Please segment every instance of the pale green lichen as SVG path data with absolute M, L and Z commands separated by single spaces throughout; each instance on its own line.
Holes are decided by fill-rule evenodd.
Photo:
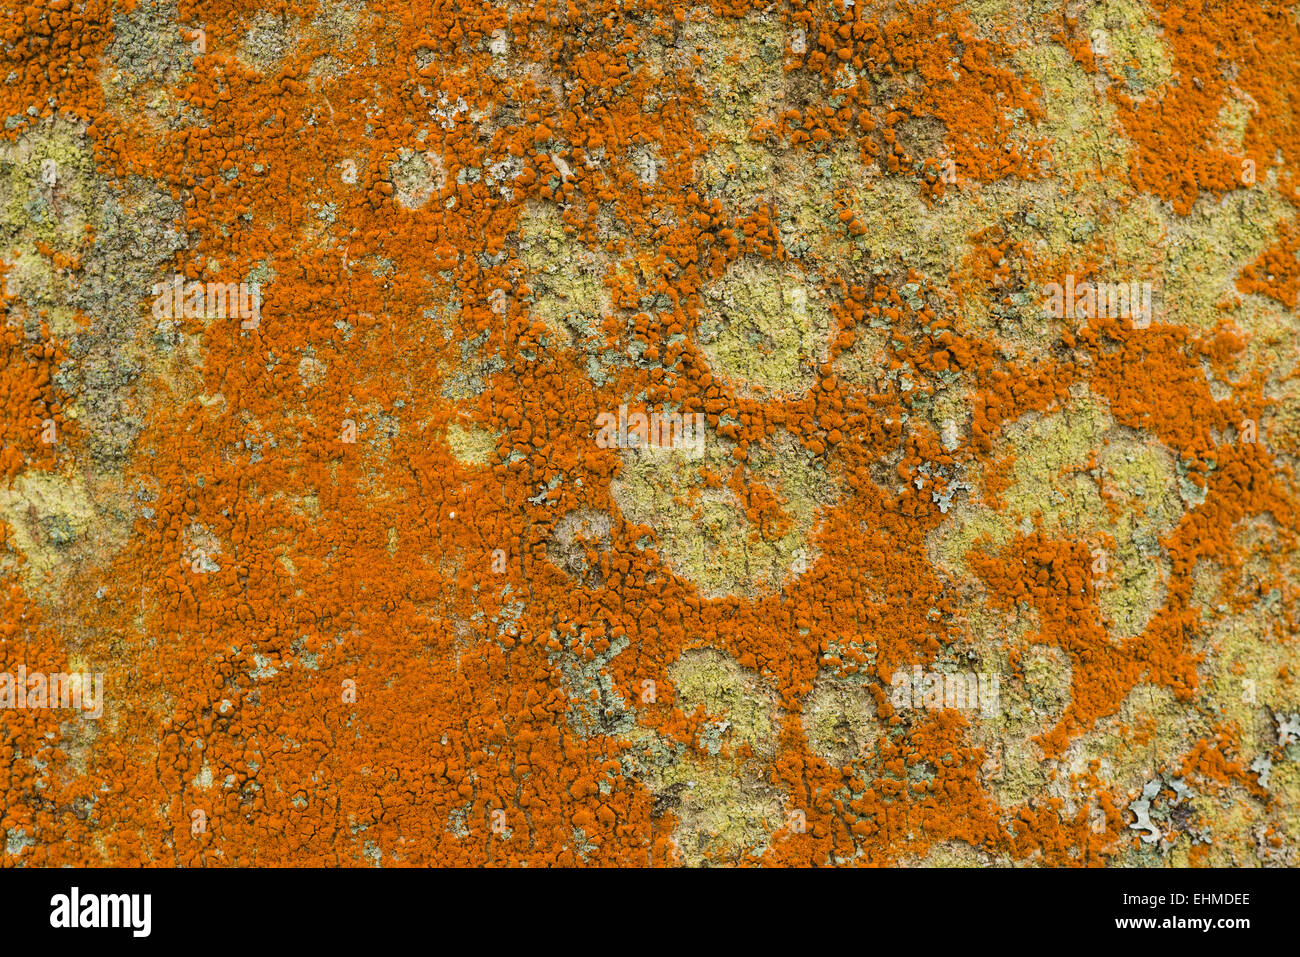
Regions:
M 445 186 L 445 175 L 441 158 L 433 151 L 417 151 L 403 147 L 399 152 L 398 159 L 391 165 L 391 174 L 397 202 L 406 209 L 418 209 L 426 205 L 433 196 Z
M 844 766 L 871 759 L 883 730 L 877 715 L 877 706 L 866 681 L 851 677 L 842 678 L 824 671 L 819 674 L 803 704 L 802 723 L 812 751 L 835 766 Z
M 748 485 L 763 485 L 778 497 L 790 526 L 778 537 L 764 538 L 726 482 L 736 465 L 730 444 L 709 432 L 702 458 L 655 451 L 624 450 L 622 470 L 611 484 L 612 495 L 628 519 L 654 528 L 656 546 L 672 569 L 696 584 L 704 595 L 753 594 L 775 590 L 783 581 L 808 569 L 815 558 L 809 541 L 820 507 L 830 504 L 837 495 L 819 460 L 782 432 L 765 448 L 751 447 L 742 480 Z
M 655 796 L 656 808 L 674 813 L 678 824 L 672 836 L 678 858 L 688 866 L 735 862 L 750 854 L 761 854 L 776 831 L 791 820 L 782 792 L 766 781 L 764 762 L 772 757 L 780 714 L 773 691 L 756 673 L 741 667 L 730 655 L 708 648 L 688 651 L 668 669 L 676 690 L 677 706 L 690 715 L 701 707 L 710 719 L 698 742 L 699 752 L 667 747 L 661 742 L 647 742 L 643 731 L 638 738 L 645 748 L 636 772 Z
M 831 319 L 818 291 L 805 277 L 763 260 L 742 260 L 733 265 L 724 278 L 706 288 L 703 297 L 704 309 L 696 330 L 697 339 L 713 371 L 728 379 L 742 394 L 798 394 L 806 391 L 815 379 L 817 365 L 826 358 Z
M 479 428 L 473 425 L 462 425 L 453 421 L 447 428 L 447 444 L 457 460 L 466 465 L 485 465 L 495 452 L 501 433 Z
M 668 670 L 682 708 L 701 706 L 726 726 L 717 739 L 731 751 L 743 745 L 757 754 L 770 756 L 774 753 L 776 703 L 773 694 L 756 673 L 743 668 L 730 656 L 715 649 L 705 648 L 685 652 Z
M 608 266 L 604 257 L 565 236 L 562 222 L 554 206 L 530 206 L 521 222 L 518 238 L 521 258 L 527 268 L 533 296 L 529 313 L 546 323 L 561 343 L 576 344 L 598 331 L 602 319 L 609 307 L 609 295 L 604 283 Z
M 965 558 L 972 548 L 997 552 L 1009 543 L 1014 533 L 1027 534 L 1040 527 L 1049 534 L 1086 541 L 1092 549 L 1098 584 L 1098 604 L 1115 637 L 1128 637 L 1140 632 L 1162 601 L 1168 563 L 1159 540 L 1181 516 L 1184 506 L 1177 493 L 1174 457 L 1151 438 L 1116 425 L 1100 400 L 1078 390 L 1065 409 L 1045 416 L 1033 413 L 1006 429 L 997 459 L 1010 462 L 1010 487 L 997 494 L 1002 507 L 995 510 L 979 503 L 983 493 L 978 488 L 932 536 L 935 558 L 941 566 L 965 574 L 968 569 Z

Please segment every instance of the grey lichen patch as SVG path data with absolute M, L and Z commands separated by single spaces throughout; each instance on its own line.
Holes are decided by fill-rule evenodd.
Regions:
M 439 332 L 445 345 L 437 351 L 437 365 L 441 379 L 441 393 L 444 398 L 458 402 L 476 398 L 484 392 L 491 377 L 505 369 L 505 361 L 489 345 L 490 333 L 485 331 L 473 337 L 455 338 L 452 331 L 452 319 L 460 309 L 459 303 L 424 310 L 423 320 L 439 322 L 437 334 L 431 329 L 424 338 L 432 340 L 430 347 L 435 349 L 438 341 L 435 337 Z
M 742 394 L 770 396 L 774 394 L 795 395 L 805 392 L 815 380 L 816 365 L 826 360 L 832 319 L 819 290 L 802 274 L 766 260 L 747 258 L 734 263 L 724 277 L 704 289 L 702 313 L 696 328 L 696 338 L 713 371 L 730 381 Z
M 969 436 L 973 405 L 971 392 L 956 382 L 948 387 L 939 391 L 933 398 L 927 410 L 931 424 L 939 435 L 945 451 L 952 452 L 967 441 Z M 955 494 L 958 489 L 956 483 L 950 483 L 949 487 Z
M 1243 822 L 1246 826 L 1237 846 L 1246 845 L 1247 834 L 1251 840 L 1253 855 L 1262 866 L 1293 867 L 1300 863 L 1300 762 L 1293 756 L 1273 765 L 1269 786 L 1269 791 L 1277 796 L 1277 802 L 1272 805 L 1267 819 Z M 1219 835 L 1223 830 L 1215 820 L 1215 835 Z
M 184 245 L 184 236 L 170 227 L 180 214 L 181 205 L 153 184 L 135 177 L 112 184 L 96 172 L 92 150 L 82 125 L 59 119 L 45 121 L 0 147 L 0 257 L 11 266 L 6 276 L 9 322 L 21 324 L 28 339 L 36 337 L 42 320 L 66 346 L 67 357 L 54 373 L 54 384 L 66 398 L 63 417 L 76 428 L 61 431 L 55 447 L 63 463 L 56 473 L 26 474 L 5 491 L 5 519 L 15 530 L 14 543 L 27 557 L 26 574 L 59 582 L 78 564 L 122 544 L 134 510 L 122 491 L 121 472 L 143 422 L 143 411 L 149 401 L 140 383 L 178 339 L 175 329 L 168 329 L 161 348 L 149 311 L 153 283 L 160 279 L 161 264 Z M 69 452 L 78 459 L 74 478 Z
M 262 11 L 255 16 L 237 48 L 237 57 L 244 65 L 265 73 L 270 73 L 277 69 L 287 55 L 293 50 L 297 43 L 292 24 L 287 19 Z
M 365 0 L 321 0 L 315 5 L 316 13 L 311 22 L 311 31 L 315 36 L 328 38 L 334 47 L 341 50 L 353 50 L 356 46 L 356 39 L 360 22 L 367 12 Z M 313 65 L 313 75 L 339 75 L 343 72 L 342 63 L 335 57 L 319 57 Z
M 585 738 L 601 735 L 611 735 L 626 738 L 632 734 L 635 726 L 635 717 L 620 694 L 608 669 L 609 662 L 629 646 L 627 637 L 618 637 L 603 651 L 588 659 L 568 648 L 548 655 L 551 665 L 558 668 L 563 677 L 570 704 L 567 715 L 570 726 L 577 734 Z
M 606 513 L 597 509 L 583 508 L 566 513 L 557 524 L 547 545 L 548 558 L 577 582 L 597 587 L 604 581 L 599 565 L 599 555 L 611 547 L 611 517 Z
M 391 165 L 391 174 L 397 202 L 406 209 L 417 209 L 426 205 L 430 199 L 442 190 L 447 183 L 441 157 L 431 151 L 415 151 L 402 146 L 397 160 Z
M 694 583 L 707 598 L 732 594 L 754 595 L 776 590 L 782 582 L 810 567 L 814 558 L 810 541 L 819 510 L 833 502 L 838 494 L 823 465 L 789 435 L 781 432 L 766 448 L 752 446 L 747 461 L 739 466 L 731 456 L 731 444 L 709 432 L 702 457 L 694 458 L 660 450 L 624 450 L 622 469 L 611 484 L 611 494 L 628 520 L 649 526 L 655 531 L 655 546 L 673 570 Z M 754 523 L 737 491 L 748 494 L 765 492 L 775 498 L 780 513 Z
M 824 670 L 819 674 L 803 704 L 802 725 L 812 751 L 834 766 L 844 766 L 871 759 L 883 729 L 879 719 L 876 701 L 869 688 L 869 683 L 856 677 L 840 677 Z
M 182 541 L 182 552 L 184 560 L 189 564 L 189 572 L 196 574 L 208 574 L 220 571 L 222 556 L 225 550 L 221 539 L 205 524 L 193 522 L 183 530 Z
M 67 341 L 69 358 L 56 372 L 55 383 L 70 399 L 68 416 L 77 420 L 97 469 L 115 470 L 121 466 L 141 424 L 137 411 L 137 380 L 157 356 L 145 334 L 154 319 L 146 318 L 154 283 L 161 279 L 161 264 L 185 244 L 184 236 L 172 228 L 181 206 L 152 183 L 132 177 L 123 185 L 112 185 L 95 172 L 91 148 L 82 127 L 54 120 L 0 147 L 0 256 L 18 265 L 7 278 L 9 294 L 17 298 L 10 310 L 31 335 L 45 312 L 54 333 Z M 81 260 L 75 277 L 37 248 L 37 241 L 48 243 L 57 254 Z
M 657 147 L 646 145 L 638 145 L 629 149 L 627 154 L 630 166 L 634 170 L 641 185 L 646 186 L 652 186 L 656 184 L 665 162 Z
M 1140 793 L 1127 807 L 1132 819 L 1128 826 L 1136 833 L 1144 846 L 1130 852 L 1129 857 L 1140 861 L 1146 853 L 1155 852 L 1165 856 L 1178 843 L 1185 849 L 1190 845 L 1213 843 L 1210 830 L 1200 819 L 1204 805 L 1199 796 L 1182 778 L 1171 774 L 1156 775 L 1144 784 Z
M 156 87 L 172 87 L 185 75 L 191 72 L 199 49 L 206 49 L 206 37 L 201 44 L 198 37 L 188 38 L 183 33 L 176 0 L 139 0 L 131 9 L 114 11 L 112 41 L 108 46 L 104 79 L 109 100 L 131 94 L 137 86 Z M 188 24 L 193 29 L 201 28 L 199 24 Z

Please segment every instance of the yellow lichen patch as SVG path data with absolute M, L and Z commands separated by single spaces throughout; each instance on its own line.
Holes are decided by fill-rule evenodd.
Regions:
M 1066 767 L 1083 768 L 1096 761 L 1098 777 L 1118 793 L 1131 796 L 1138 792 L 1146 781 L 1173 767 L 1177 756 L 1183 754 L 1196 739 L 1210 730 L 1209 725 L 1203 718 L 1191 718 L 1169 689 L 1139 683 L 1125 698 L 1117 713 L 1099 722 L 1096 728 L 1080 736 L 1061 759 Z
M 743 205 L 767 193 L 773 180 L 774 155 L 750 135 L 757 122 L 770 119 L 783 103 L 786 88 L 782 66 L 786 34 L 777 18 L 763 17 L 718 24 L 703 20 L 688 23 L 682 39 L 702 57 L 711 107 L 703 116 L 704 134 L 711 147 L 701 161 L 700 178 L 710 197 L 719 196 L 732 203 Z
M 1300 396 L 1287 396 L 1271 408 L 1263 423 L 1269 446 L 1281 455 L 1294 459 L 1300 458 Z
M 871 759 L 882 728 L 877 716 L 877 706 L 874 698 L 862 683 L 838 678 L 827 672 L 821 672 L 803 703 L 802 723 L 812 751 L 836 767 Z
M 1123 80 L 1133 95 L 1140 96 L 1159 87 L 1170 80 L 1173 74 L 1172 56 L 1159 27 L 1148 6 L 1140 0 L 1118 0 L 1110 3 L 1084 6 L 1082 10 L 1081 23 L 1091 42 L 1093 54 L 1113 75 Z
M 909 866 L 941 868 L 981 868 L 1010 866 L 1011 862 L 1006 858 L 991 854 L 986 850 L 962 841 L 946 841 L 941 843 L 933 844 L 924 856 L 914 861 L 907 861 Z
M 0 142 L 0 222 L 0 235 L 6 243 L 19 237 L 34 248 L 37 240 L 62 252 L 76 252 L 83 245 L 91 207 L 92 188 L 97 183 L 91 147 L 82 130 L 72 123 L 57 119 L 13 140 Z
M 756 673 L 743 668 L 732 657 L 714 649 L 705 648 L 684 653 L 668 670 L 678 696 L 678 706 L 685 710 L 701 706 L 714 721 L 705 733 L 708 740 L 700 742 L 704 750 L 716 753 L 723 748 L 732 751 L 743 746 L 756 754 L 770 757 L 774 751 L 776 708 L 775 698 Z
M 1162 245 L 1167 251 L 1164 266 L 1164 302 L 1166 319 L 1197 328 L 1210 328 L 1225 315 L 1219 305 L 1223 300 L 1232 303 L 1241 298 L 1233 286 L 1239 271 L 1251 262 L 1273 241 L 1278 223 L 1293 215 L 1291 207 L 1272 190 L 1265 188 L 1235 190 L 1217 201 L 1206 198 L 1197 201 L 1187 217 L 1168 223 L 1168 239 Z M 1263 331 L 1269 327 L 1262 323 L 1251 323 L 1248 332 Z
M 732 383 L 740 393 L 748 395 L 795 395 L 805 392 L 814 381 L 816 366 L 826 359 L 831 320 L 818 289 L 803 275 L 762 260 L 742 260 L 734 265 L 723 279 L 706 288 L 703 298 L 704 311 L 696 328 L 696 338 L 713 371 Z
M 1247 95 L 1243 93 L 1226 101 L 1220 110 L 1218 120 L 1217 129 L 1220 143 L 1227 148 L 1242 149 L 1246 130 L 1257 108 L 1255 104 L 1251 103 Z
M 624 451 L 622 468 L 610 491 L 627 519 L 653 528 L 656 547 L 673 570 L 695 584 L 707 596 L 771 592 L 809 567 L 815 559 L 808 541 L 820 508 L 835 501 L 835 490 L 814 458 L 787 435 L 779 436 L 766 448 L 752 447 L 747 461 L 737 466 L 727 442 L 708 432 L 702 457 L 696 458 L 674 451 L 654 449 Z M 737 480 L 760 501 L 746 502 L 737 492 Z
M 860 256 L 882 270 L 899 271 L 911 268 L 933 279 L 945 278 L 957 268 L 966 236 L 990 218 L 990 212 L 980 200 L 966 203 L 947 202 L 928 207 L 922 198 L 922 187 L 913 179 L 882 176 L 876 168 L 863 166 L 851 153 L 838 157 L 838 166 L 845 172 L 842 184 L 852 198 L 852 208 L 864 231 L 853 243 Z
M 83 321 L 72 304 L 75 297 L 74 271 L 85 252 L 94 204 L 94 190 L 103 183 L 95 174 L 92 152 L 83 130 L 65 121 L 56 119 L 10 142 L 0 142 L 0 261 L 5 264 L 3 293 L 10 301 L 10 314 L 32 327 L 45 320 L 53 334 L 63 339 L 81 330 Z
M 972 548 L 997 550 L 1015 534 L 1040 528 L 1053 535 L 1086 541 L 1092 550 L 1099 606 L 1115 637 L 1138 635 L 1162 602 L 1168 566 L 1160 541 L 1183 513 L 1172 454 L 1128 429 L 1116 425 L 1100 400 L 1081 396 L 1060 412 L 1048 415 L 1032 414 L 1008 429 L 999 453 L 1001 465 L 994 473 L 1005 474 L 1006 487 L 989 491 L 986 479 L 934 534 L 939 563 L 958 572 L 965 567 L 965 556 Z
M 774 695 L 757 674 L 742 668 L 727 654 L 707 648 L 685 652 L 668 670 L 676 691 L 676 706 L 690 715 L 702 708 L 705 718 L 692 752 L 663 752 L 659 761 L 644 767 L 645 781 L 664 808 L 673 810 L 677 820 L 674 842 L 682 863 L 691 866 L 735 862 L 763 851 L 773 833 L 789 822 L 780 791 L 767 782 L 764 764 L 774 753 L 775 728 L 780 719 Z
M 1273 715 L 1297 711 L 1296 680 L 1289 667 L 1295 655 L 1290 637 L 1278 633 L 1265 622 L 1264 607 L 1224 616 L 1205 629 L 1197 644 L 1206 656 L 1201 670 L 1208 676 L 1206 694 L 1216 702 L 1218 712 L 1231 721 L 1239 735 L 1239 747 L 1247 761 L 1271 751 L 1277 742 L 1277 730 Z M 1261 604 L 1275 602 L 1276 596 L 1265 596 Z
M 671 795 L 678 822 L 673 838 L 682 865 L 693 867 L 715 864 L 737 863 L 750 855 L 760 854 L 767 846 L 772 834 L 786 823 L 780 795 L 752 771 L 745 769 L 733 770 L 727 762 L 706 762 L 689 757 L 649 782 L 654 793 Z
M 58 474 L 31 470 L 23 473 L 10 485 L 0 485 L 0 517 L 12 531 L 9 541 L 26 559 L 22 572 L 36 593 L 45 591 L 47 579 L 62 582 L 78 562 L 96 554 L 108 543 L 100 539 L 107 524 L 98 521 L 94 497 L 81 477 L 66 478 Z
M 453 421 L 447 428 L 447 443 L 452 453 L 458 461 L 468 465 L 483 465 L 487 463 L 496 450 L 499 434 L 473 425 L 463 425 Z
M 532 313 L 544 322 L 556 334 L 558 343 L 576 342 L 596 331 L 609 305 L 609 294 L 604 284 L 607 267 L 605 259 L 566 238 L 563 225 L 554 207 L 537 207 L 524 217 L 519 233 L 520 257 L 528 268 L 528 280 L 533 291 Z

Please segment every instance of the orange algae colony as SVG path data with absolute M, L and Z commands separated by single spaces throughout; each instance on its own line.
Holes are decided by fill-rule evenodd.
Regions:
M 5 865 L 448 865 L 1300 865 L 1299 541 L 1300 27 L 1288 6 L 1018 2 L 549 2 L 14 0 L 0 15 L 0 845 Z

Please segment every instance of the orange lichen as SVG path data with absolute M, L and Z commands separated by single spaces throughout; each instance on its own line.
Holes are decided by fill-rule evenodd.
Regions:
M 122 542 L 79 561 L 55 592 L 24 577 L 16 523 L 0 515 L 0 665 L 105 673 L 105 721 L 74 727 L 54 712 L 0 713 L 4 821 L 25 864 L 670 865 L 685 860 L 676 837 L 691 814 L 661 768 L 704 766 L 710 780 L 759 782 L 764 839 L 721 841 L 700 859 L 772 865 L 914 862 L 955 841 L 1000 861 L 1095 866 L 1126 852 L 1127 783 L 1070 760 L 1145 685 L 1199 716 L 1211 680 L 1205 634 L 1232 611 L 1259 610 L 1294 654 L 1295 430 L 1257 340 L 1232 324 L 1194 326 L 1171 308 L 1149 327 L 1124 316 L 1046 317 L 1041 335 L 1026 326 L 1058 268 L 1099 283 L 1117 255 L 1107 239 L 1049 239 L 1024 231 L 1052 176 L 1042 84 L 1016 64 L 1021 43 L 1058 41 L 1083 70 L 1113 77 L 1068 18 L 1016 40 L 945 0 L 905 7 L 799 0 L 780 10 L 750 1 L 694 7 L 598 0 L 528 3 L 105 3 L 53 0 L 0 13 L 7 136 L 17 143 L 56 114 L 79 125 L 107 203 L 137 180 L 176 202 L 175 247 L 129 298 L 133 431 L 125 464 L 95 462 L 70 420 L 59 370 L 93 366 L 78 336 L 66 342 L 6 298 L 0 417 L 3 478 L 98 469 L 129 492 L 94 519 L 122 523 Z M 1109 87 L 1117 128 L 1132 143 L 1132 186 L 1187 214 L 1199 198 L 1237 190 L 1243 155 L 1293 201 L 1296 25 L 1285 9 L 1154 4 L 1178 77 L 1143 97 Z M 964 541 L 959 579 L 933 549 L 976 486 L 986 512 L 1009 517 L 1020 458 L 1005 443 L 1016 422 L 1059 413 L 1080 392 L 1096 398 L 1118 428 L 1167 451 L 1188 508 L 1140 543 L 1161 584 L 1140 634 L 1116 638 L 1101 614 L 1099 549 L 1113 551 L 1155 509 L 1120 502 L 1146 475 L 1104 476 L 1105 449 L 1092 446 L 1050 476 L 1056 487 L 1093 475 L 1104 533 L 1094 540 L 1027 514 Z M 709 292 L 750 264 L 798 278 L 799 294 L 776 304 L 787 326 L 818 296 L 832 319 L 789 389 L 760 388 L 712 366 L 700 339 L 717 316 Z M 700 172 L 716 143 L 712 78 L 691 28 L 734 21 L 769 28 L 775 106 L 740 118 L 753 167 L 724 165 L 744 196 L 713 196 Z M 1066 664 L 1060 712 L 1013 729 L 973 710 L 898 705 L 892 682 L 915 668 L 1001 670 L 1008 698 L 1027 687 L 1031 657 L 1048 648 Z M 657 449 L 694 482 L 672 489 L 635 476 L 638 449 L 597 444 L 595 421 L 621 407 L 703 418 L 708 459 Z M 889 189 L 914 189 L 918 219 L 966 202 L 951 273 L 871 255 L 871 218 Z M 845 680 L 878 729 L 872 751 L 837 765 L 810 745 L 806 699 L 823 676 Z M 1160 769 L 1264 803 L 1238 728 L 1225 725 L 1162 759 Z M 740 735 L 741 713 L 681 699 L 681 668 L 708 647 L 748 674 L 762 739 Z M 790 566 L 755 586 L 708 598 L 693 570 L 723 565 L 711 536 L 729 528 Z M 259 321 L 194 309 L 159 320 L 152 286 L 180 281 L 259 286 Z M 1293 310 L 1299 281 L 1295 225 L 1285 222 L 1232 280 Z M 990 781 L 1022 750 L 1052 774 L 1032 798 L 1003 801 Z M 1256 104 L 1239 154 L 1215 141 L 1222 106 L 1238 94 Z M 35 240 L 42 261 L 87 281 L 104 233 L 74 252 Z M 654 521 L 632 522 L 614 494 L 643 496 Z M 862 376 L 841 368 L 861 348 L 877 349 Z M 167 49 L 165 65 L 139 57 L 143 35 Z M 84 320 L 88 337 L 115 323 L 108 307 Z M 666 559 L 670 531 L 690 538 L 681 562 Z M 1270 526 L 1269 545 L 1239 537 L 1253 520 Z M 749 329 L 758 357 L 784 348 Z M 62 605 L 83 609 L 80 624 L 46 612 Z M 1025 208 L 988 212 L 1021 189 Z

